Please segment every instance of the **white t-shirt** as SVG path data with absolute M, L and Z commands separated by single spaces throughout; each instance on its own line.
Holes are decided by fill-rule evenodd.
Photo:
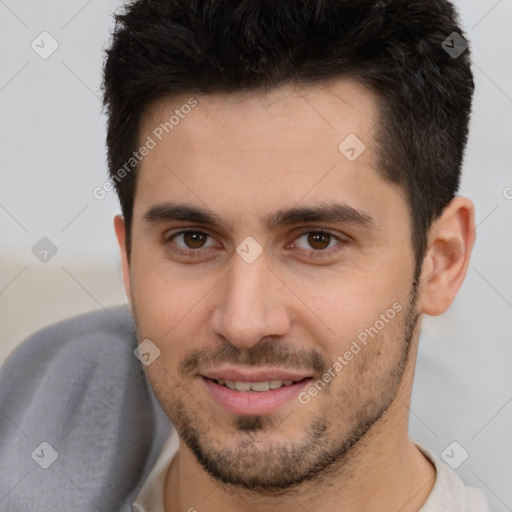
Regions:
M 436 480 L 431 493 L 420 512 L 491 512 L 483 490 L 465 486 L 455 471 L 442 461 L 431 451 L 421 446 L 417 445 L 427 458 L 432 462 L 436 469 Z M 179 450 L 179 438 L 177 433 L 174 429 L 164 445 L 161 453 L 153 469 L 149 475 L 138 496 L 132 505 L 133 512 L 164 512 L 164 484 L 166 475 L 174 456 Z

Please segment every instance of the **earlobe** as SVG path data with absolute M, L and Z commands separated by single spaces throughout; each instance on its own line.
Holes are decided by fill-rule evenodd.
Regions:
M 128 261 L 126 243 L 126 226 L 124 219 L 121 215 L 116 215 L 114 218 L 114 227 L 117 239 L 121 257 L 122 267 L 123 281 L 126 295 L 131 307 L 131 297 L 130 274 L 129 262 Z
M 440 217 L 433 223 L 429 232 L 429 247 L 423 264 L 418 302 L 418 312 L 434 316 L 444 313 L 450 306 L 465 277 L 469 265 L 471 253 L 474 245 L 475 237 L 474 206 L 468 198 L 455 197 L 445 209 Z

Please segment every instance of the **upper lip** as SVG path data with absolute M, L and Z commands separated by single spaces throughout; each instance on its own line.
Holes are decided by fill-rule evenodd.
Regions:
M 289 380 L 297 382 L 312 376 L 308 373 L 288 370 L 284 369 L 275 369 L 270 368 L 266 369 L 251 369 L 243 370 L 235 368 L 224 368 L 226 369 L 212 370 L 200 373 L 202 376 L 210 379 L 217 380 L 221 379 L 229 381 L 250 382 L 264 382 L 274 380 L 286 381 Z

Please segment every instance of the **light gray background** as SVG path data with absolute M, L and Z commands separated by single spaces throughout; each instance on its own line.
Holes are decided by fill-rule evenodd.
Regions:
M 111 13 L 121 5 L 120 0 L 0 0 L 0 362 L 29 334 L 50 323 L 77 313 L 125 302 L 112 218 L 120 210 L 114 194 L 99 202 L 91 193 L 106 180 L 105 119 L 101 113 L 100 82 L 103 54 L 112 26 Z M 457 4 L 473 53 L 476 94 L 464 176 L 460 194 L 470 197 L 476 205 L 477 241 L 471 265 L 465 283 L 449 311 L 441 317 L 424 319 L 411 413 L 411 437 L 440 454 L 455 440 L 470 454 L 457 471 L 466 482 L 485 489 L 496 512 L 512 511 L 512 198 L 512 147 L 512 0 L 458 0 Z M 60 44 L 55 54 L 43 60 L 30 45 L 45 30 Z M 49 237 L 59 250 L 48 263 L 39 262 L 31 248 L 43 237 Z

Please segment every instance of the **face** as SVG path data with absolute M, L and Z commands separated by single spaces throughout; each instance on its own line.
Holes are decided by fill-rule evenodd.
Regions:
M 151 137 L 156 143 L 140 163 L 132 225 L 132 249 L 129 270 L 125 259 L 125 283 L 136 321 L 139 340 L 150 339 L 161 353 L 145 370 L 156 395 L 189 450 L 209 473 L 221 481 L 256 490 L 284 489 L 326 474 L 342 463 L 389 411 L 402 381 L 417 318 L 413 282 L 414 263 L 408 209 L 403 193 L 378 175 L 373 131 L 377 120 L 377 100 L 363 87 L 345 79 L 320 86 L 287 87 L 264 94 L 182 96 L 155 103 L 141 122 L 141 145 Z M 177 109 L 180 113 L 166 133 L 161 127 Z

